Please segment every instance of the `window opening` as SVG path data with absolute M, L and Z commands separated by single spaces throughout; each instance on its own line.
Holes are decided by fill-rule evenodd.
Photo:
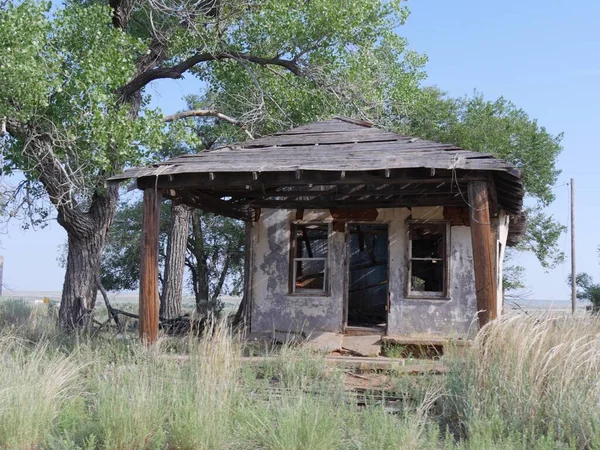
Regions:
M 327 224 L 293 224 L 292 229 L 293 242 L 292 271 L 292 293 L 327 293 L 327 265 L 329 228 Z
M 447 257 L 446 251 L 447 237 L 447 223 L 409 223 L 409 234 L 410 245 L 409 254 L 409 263 L 410 279 L 409 294 L 431 293 L 437 296 L 445 295 L 446 291 L 446 279 Z

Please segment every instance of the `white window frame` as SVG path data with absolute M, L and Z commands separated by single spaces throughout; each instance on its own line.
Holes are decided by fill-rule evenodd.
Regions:
M 331 222 L 301 222 L 295 221 L 291 223 L 290 230 L 292 234 L 290 244 L 290 262 L 292 265 L 290 284 L 290 294 L 298 296 L 329 296 L 329 272 L 328 268 L 330 255 Z M 295 257 L 297 244 L 296 237 L 293 232 L 298 226 L 308 226 L 312 225 L 327 226 L 327 257 Z M 323 284 L 323 289 L 296 289 L 296 283 L 298 261 L 324 261 Z
M 321 293 L 326 294 L 327 290 L 327 284 L 328 276 L 327 265 L 327 258 L 323 257 L 315 257 L 313 258 L 293 258 L 293 267 L 292 271 L 293 275 L 292 289 L 292 293 L 305 293 L 317 292 Z M 322 290 L 318 289 L 302 289 L 301 291 L 297 292 L 296 288 L 297 270 L 298 265 L 296 263 L 300 261 L 324 261 L 324 271 L 323 275 L 324 277 Z
M 450 222 L 445 220 L 408 220 L 406 232 L 407 240 L 407 249 L 406 266 L 407 280 L 406 284 L 407 288 L 407 298 L 445 300 L 449 300 L 450 270 L 451 231 Z M 411 227 L 415 225 L 426 225 L 431 224 L 445 225 L 444 229 L 445 251 L 444 258 L 412 258 L 412 252 Z M 420 261 L 441 261 L 445 264 L 444 269 L 443 291 L 412 291 L 412 261 Z

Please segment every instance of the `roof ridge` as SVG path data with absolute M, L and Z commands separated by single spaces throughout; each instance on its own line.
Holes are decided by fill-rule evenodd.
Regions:
M 333 116 L 333 118 L 339 120 L 356 125 L 362 126 L 368 128 L 373 128 L 375 124 L 369 121 L 360 119 L 356 119 L 344 116 Z

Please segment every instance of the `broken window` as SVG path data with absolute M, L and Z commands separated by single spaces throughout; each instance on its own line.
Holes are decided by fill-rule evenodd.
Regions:
M 328 243 L 329 226 L 326 224 L 292 224 L 292 259 L 291 287 L 292 293 L 304 293 L 323 294 L 327 292 L 327 265 Z
M 447 223 L 409 223 L 409 286 L 408 291 L 409 295 L 438 297 L 445 296 L 447 289 Z

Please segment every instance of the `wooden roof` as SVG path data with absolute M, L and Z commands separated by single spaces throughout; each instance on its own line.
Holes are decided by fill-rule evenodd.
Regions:
M 131 169 L 111 179 L 115 180 L 160 175 L 172 175 L 185 173 L 232 172 L 279 172 L 301 170 L 336 171 L 360 171 L 416 168 L 482 170 L 506 172 L 516 180 L 520 180 L 520 172 L 512 165 L 489 154 L 465 150 L 458 147 L 391 133 L 368 125 L 361 125 L 340 119 L 314 123 L 239 144 L 191 155 L 184 155 L 147 167 Z
M 179 156 L 151 166 L 131 169 L 110 179 L 114 181 L 136 178 L 140 188 L 151 185 L 166 190 L 166 196 L 207 209 L 205 204 L 218 200 L 236 208 L 263 207 L 364 207 L 368 205 L 374 207 L 440 204 L 457 205 L 466 203 L 466 182 L 473 179 L 494 179 L 496 203 L 511 214 L 521 213 L 524 193 L 520 171 L 512 165 L 489 154 L 465 150 L 455 146 L 397 134 L 379 129 L 367 123 L 344 118 L 335 118 L 330 120 L 308 124 L 272 135 L 198 154 Z

